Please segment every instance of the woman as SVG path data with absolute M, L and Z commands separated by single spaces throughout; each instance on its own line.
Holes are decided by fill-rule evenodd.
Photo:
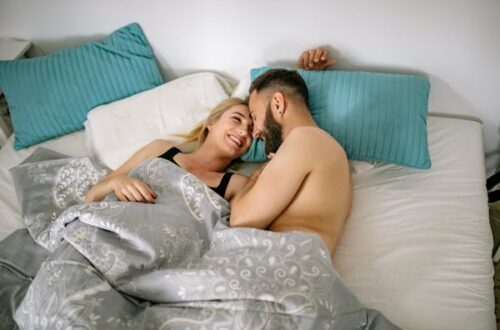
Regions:
M 252 127 L 252 122 L 247 104 L 242 100 L 235 98 L 230 98 L 221 102 L 213 109 L 205 122 L 185 137 L 191 141 L 196 140 L 197 148 L 192 153 L 183 153 L 169 141 L 160 139 L 150 143 L 137 152 L 119 168 L 111 173 L 90 189 L 85 198 L 85 202 L 101 201 L 109 193 L 114 192 L 119 200 L 137 202 L 154 203 L 156 195 L 147 184 L 138 179 L 126 176 L 132 169 L 147 159 L 161 157 L 171 161 L 194 175 L 221 196 L 229 201 L 241 190 L 247 181 L 247 177 L 236 173 L 224 173 L 232 161 L 243 155 L 249 149 L 252 139 L 251 135 Z

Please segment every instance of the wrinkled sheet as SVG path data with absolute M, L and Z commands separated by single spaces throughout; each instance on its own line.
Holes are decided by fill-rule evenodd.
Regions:
M 111 194 L 103 202 L 87 204 L 81 203 L 87 189 L 107 173 L 106 169 L 86 158 L 68 158 L 45 149 L 38 149 L 30 158 L 12 170 L 18 196 L 29 233 L 47 254 L 40 253 L 38 257 L 41 267 L 33 280 L 24 278 L 25 294 L 10 295 L 8 307 L 0 298 L 0 309 L 13 311 L 16 324 L 22 329 L 63 329 L 77 327 L 92 329 L 178 329 L 194 328 L 217 329 L 398 329 L 380 313 L 364 308 L 344 284 L 333 267 L 328 252 L 316 234 L 296 232 L 279 233 L 247 228 L 233 229 L 228 227 L 229 204 L 194 176 L 166 160 L 156 159 L 145 161 L 129 174 L 146 182 L 158 195 L 155 204 L 130 203 L 120 202 Z M 15 249 L 22 239 L 2 243 Z M 0 266 L 0 284 L 7 277 Z

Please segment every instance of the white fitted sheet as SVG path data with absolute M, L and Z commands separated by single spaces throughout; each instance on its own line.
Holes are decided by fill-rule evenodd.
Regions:
M 354 194 L 352 211 L 333 257 L 334 264 L 347 285 L 363 303 L 380 311 L 403 329 L 443 330 L 448 329 L 495 329 L 493 285 L 493 268 L 491 259 L 492 239 L 488 216 L 481 124 L 475 121 L 445 118 L 429 117 L 428 122 L 429 143 L 432 165 L 431 170 L 418 170 L 390 165 L 377 166 L 354 176 Z
M 470 120 L 428 117 L 429 145 L 432 163 L 431 170 L 416 170 L 393 165 L 380 165 L 373 168 L 361 166 L 354 176 L 355 187 L 352 212 L 333 258 L 335 266 L 347 285 L 363 303 L 382 312 L 391 320 L 404 329 L 495 329 L 495 324 L 491 254 L 492 240 L 488 217 L 481 124 Z M 0 240 L 16 229 L 24 227 L 9 170 L 29 156 L 36 146 L 18 151 L 12 149 L 12 137 L 0 151 Z M 84 130 L 37 145 L 73 156 L 87 155 Z

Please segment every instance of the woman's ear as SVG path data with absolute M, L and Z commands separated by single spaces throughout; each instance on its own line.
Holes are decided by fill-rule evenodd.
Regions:
M 211 131 L 213 126 L 214 126 L 214 123 L 211 123 L 206 126 L 206 128 L 209 130 L 207 131 Z

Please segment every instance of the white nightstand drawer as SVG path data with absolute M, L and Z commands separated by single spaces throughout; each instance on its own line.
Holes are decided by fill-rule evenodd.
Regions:
M 0 38 L 0 60 L 11 60 L 18 59 L 24 56 L 24 54 L 28 51 L 31 46 L 31 42 L 23 40 L 15 39 L 4 38 Z

